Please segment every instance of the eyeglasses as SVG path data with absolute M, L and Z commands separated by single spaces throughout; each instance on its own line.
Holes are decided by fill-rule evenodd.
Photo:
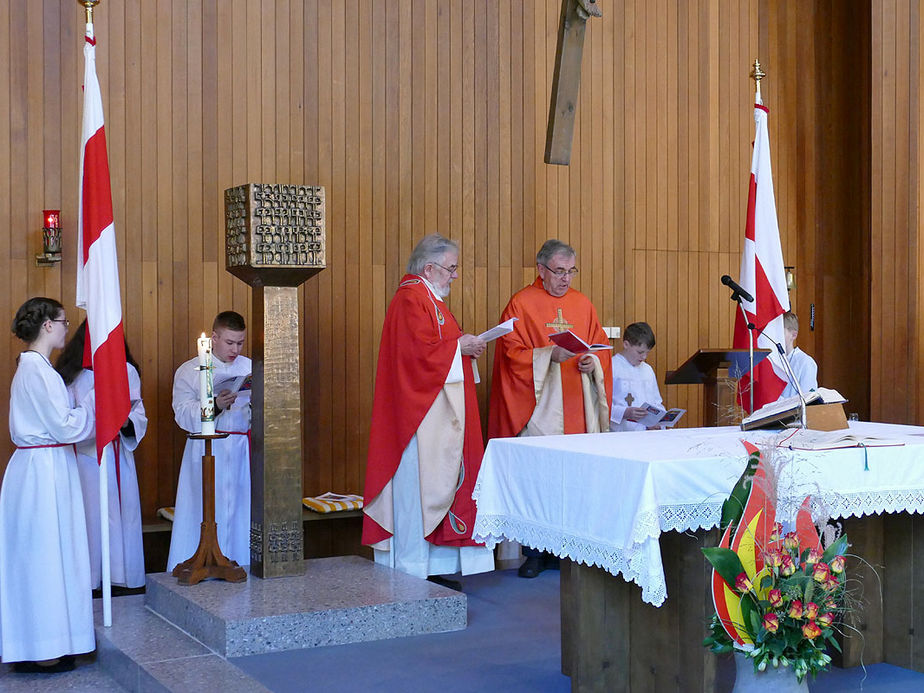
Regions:
M 56 322 L 63 323 L 67 328 L 69 325 L 69 320 L 65 319 L 51 319 L 52 322 Z
M 456 273 L 458 270 L 458 265 L 454 264 L 449 267 L 446 267 L 440 264 L 435 262 L 429 263 L 438 266 L 446 271 L 450 274 Z
M 568 269 L 561 268 L 553 269 L 544 263 L 540 263 L 547 269 L 555 275 L 559 277 L 563 277 L 567 276 L 572 277 L 580 271 L 575 267 Z

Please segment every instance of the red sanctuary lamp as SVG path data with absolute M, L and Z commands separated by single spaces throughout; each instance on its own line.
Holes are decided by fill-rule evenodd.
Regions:
M 61 239 L 60 210 L 43 210 L 43 228 L 42 239 L 43 243 L 42 254 L 36 255 L 36 264 L 39 266 L 52 266 L 61 261 Z

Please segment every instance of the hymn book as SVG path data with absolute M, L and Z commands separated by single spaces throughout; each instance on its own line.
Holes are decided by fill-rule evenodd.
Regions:
M 219 374 L 213 377 L 213 393 L 220 394 L 223 390 L 228 390 L 233 393 L 250 390 L 252 386 L 252 374 L 225 376 Z
M 640 405 L 647 413 L 645 417 L 637 422 L 647 428 L 662 427 L 673 427 L 680 419 L 687 410 L 676 408 L 667 410 L 658 406 L 645 403 Z
M 553 343 L 574 354 L 580 354 L 605 350 L 611 350 L 612 346 L 604 344 L 589 344 L 576 335 L 570 330 L 549 334 L 549 338 Z

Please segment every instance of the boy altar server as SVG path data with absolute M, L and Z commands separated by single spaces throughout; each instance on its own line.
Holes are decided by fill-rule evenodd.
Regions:
M 613 387 L 613 397 L 610 421 L 610 431 L 621 431 L 644 430 L 644 426 L 638 422 L 649 412 L 639 405 L 646 404 L 664 408 L 654 371 L 646 361 L 648 355 L 655 345 L 655 336 L 650 326 L 644 322 L 635 322 L 626 327 L 623 337 L 623 350 L 612 357 Z

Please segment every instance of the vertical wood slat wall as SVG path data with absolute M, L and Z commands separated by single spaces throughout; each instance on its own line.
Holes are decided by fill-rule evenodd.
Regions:
M 873 3 L 871 17 L 871 228 L 871 317 L 870 346 L 872 367 L 870 375 L 872 414 L 878 418 L 919 424 L 924 398 L 921 391 L 922 341 L 924 337 L 924 325 L 919 313 L 924 285 L 921 275 L 920 213 L 922 168 L 920 132 L 923 121 L 919 94 L 922 76 L 921 50 L 922 24 L 920 3 L 915 0 L 894 0 L 886 3 Z
M 244 182 L 286 182 L 325 185 L 328 198 L 328 268 L 302 287 L 306 458 L 304 492 L 361 491 L 378 340 L 388 302 L 416 239 L 436 229 L 460 242 L 462 270 L 449 302 L 466 330 L 476 333 L 494 324 L 510 294 L 534 278 L 534 253 L 543 240 L 556 236 L 577 247 L 581 272 L 574 285 L 590 296 L 607 326 L 647 319 L 659 341 L 650 359 L 660 379 L 698 348 L 729 345 L 735 308 L 717 279 L 724 273 L 738 276 L 753 128 L 750 64 L 759 53 L 770 75 L 765 84 L 781 220 L 805 214 L 805 185 L 817 175 L 795 175 L 809 113 L 796 133 L 786 126 L 796 108 L 781 101 L 782 73 L 793 80 L 813 67 L 792 54 L 798 35 L 760 31 L 760 20 L 774 13 L 796 12 L 784 0 L 633 0 L 605 4 L 603 19 L 590 21 L 570 167 L 542 164 L 560 1 L 362 0 L 352 4 L 313 0 L 104 1 L 96 11 L 98 70 L 104 96 L 127 337 L 142 368 L 145 402 L 152 425 L 137 454 L 144 514 L 172 503 L 184 437 L 173 423 L 170 399 L 173 372 L 218 310 L 231 308 L 249 314 L 249 288 L 224 271 L 222 191 Z M 30 294 L 61 297 L 73 322 L 76 177 L 82 71 L 82 14 L 73 2 L 13 0 L 0 8 L 0 224 L 0 261 L 9 289 L 0 294 L 0 316 L 8 316 Z M 65 226 L 65 260 L 58 269 L 37 269 L 42 208 L 59 206 Z M 689 409 L 684 426 L 703 421 L 698 387 L 664 387 L 666 402 Z M 804 266 L 798 223 L 780 223 L 786 263 Z M 7 393 L 19 344 L 0 337 L 0 393 Z M 486 408 L 492 350 L 482 361 L 481 410 Z M 0 467 L 12 448 L 1 442 Z

